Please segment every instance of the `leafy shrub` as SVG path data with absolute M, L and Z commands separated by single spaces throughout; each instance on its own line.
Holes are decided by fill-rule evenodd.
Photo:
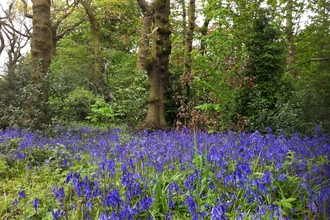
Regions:
M 75 122 L 73 121 L 80 122 L 85 121 L 87 116 L 91 113 L 91 107 L 97 100 L 99 98 L 90 91 L 83 88 L 78 88 L 68 94 L 65 98 L 53 97 L 50 98 L 49 103 L 52 110 L 52 113 L 55 121 L 60 120 L 68 122 Z
M 115 118 L 115 113 L 114 111 L 109 104 L 108 104 L 102 99 L 98 99 L 91 107 L 91 114 L 85 118 L 88 119 L 95 125 L 101 126 L 104 125 L 108 124 L 110 121 L 111 120 Z
M 111 103 L 111 106 L 115 112 L 116 116 L 119 120 L 123 120 L 127 124 L 136 128 L 137 128 L 142 121 L 145 117 L 147 112 L 147 107 L 148 85 L 148 78 L 147 74 L 143 71 L 135 71 L 135 77 L 133 82 L 126 87 L 118 87 L 114 94 L 113 93 L 114 98 Z
M 280 35 L 280 28 L 275 25 L 273 19 L 268 15 L 269 11 L 264 10 L 260 10 L 257 16 L 253 21 L 253 29 L 246 43 L 247 50 L 246 52 L 248 57 L 245 68 L 244 75 L 248 80 L 240 87 L 235 90 L 235 106 L 234 121 L 237 115 L 248 117 L 248 130 L 263 130 L 267 127 L 272 127 L 278 129 L 280 125 L 282 128 L 286 129 L 292 119 L 292 115 L 286 114 L 282 107 L 288 107 L 289 95 L 292 87 L 289 83 L 284 81 L 285 61 L 286 53 L 285 48 Z
M 27 98 L 28 93 L 26 89 L 29 84 L 29 80 L 31 69 L 30 65 L 27 59 L 22 59 L 17 65 L 7 70 L 3 75 L 1 73 L 0 78 L 0 128 L 4 128 L 8 126 L 23 125 L 22 118 L 23 118 L 25 105 Z

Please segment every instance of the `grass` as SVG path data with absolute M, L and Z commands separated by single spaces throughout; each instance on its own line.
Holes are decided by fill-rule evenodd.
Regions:
M 52 134 L 47 137 L 39 133 L 33 133 L 15 127 L 0 132 L 0 219 L 125 219 L 328 219 L 330 215 L 330 162 L 328 157 L 330 150 L 330 136 L 317 134 L 312 137 L 307 137 L 294 133 L 290 138 L 268 134 L 262 136 L 259 132 L 236 134 L 230 132 L 213 134 L 199 133 L 195 134 L 186 130 L 180 131 L 130 133 L 119 129 L 108 130 L 89 127 L 76 127 L 66 128 L 55 125 Z

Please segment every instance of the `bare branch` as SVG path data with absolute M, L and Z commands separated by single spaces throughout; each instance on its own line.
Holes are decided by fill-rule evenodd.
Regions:
M 82 19 L 82 20 L 74 24 L 69 28 L 65 29 L 62 33 L 58 34 L 56 37 L 59 39 L 63 37 L 69 32 L 73 30 L 78 26 L 83 23 L 86 19 Z
M 0 43 L 1 41 L 0 50 L 0 54 L 1 54 L 5 47 L 5 43 L 1 28 L 1 22 L 0 24 Z
M 146 38 L 150 38 L 152 34 L 153 35 L 159 28 L 160 27 L 155 27 L 150 34 L 148 34 L 145 36 L 139 39 L 138 42 Z
M 330 57 L 327 57 L 323 58 L 312 58 L 311 61 L 325 61 L 330 60 Z
M 20 31 L 16 29 L 12 26 L 7 24 L 3 24 L 3 28 L 7 30 L 6 31 L 10 32 L 9 29 L 10 29 L 14 32 L 18 34 L 27 38 L 30 38 L 31 37 L 30 34 L 23 33 Z
M 33 17 L 33 15 L 28 13 L 27 8 L 27 4 L 26 0 L 20 0 L 23 2 L 24 6 L 24 13 L 25 17 L 30 18 L 32 19 Z

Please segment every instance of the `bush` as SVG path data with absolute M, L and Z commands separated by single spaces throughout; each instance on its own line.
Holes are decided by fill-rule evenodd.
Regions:
M 80 122 L 85 121 L 87 116 L 91 114 L 91 107 L 99 98 L 90 91 L 83 88 L 78 88 L 73 91 L 69 93 L 66 97 L 62 98 L 58 97 L 51 97 L 49 101 L 53 116 L 53 120 L 56 121 L 74 122 L 75 121 Z
M 29 84 L 29 78 L 31 70 L 29 62 L 27 60 L 23 59 L 15 66 L 7 70 L 4 75 L 0 75 L 0 128 L 4 128 L 8 126 L 22 125 L 22 119 L 27 98 L 27 93 L 26 89 Z
M 114 119 L 115 117 L 115 113 L 114 111 L 109 104 L 108 104 L 102 99 L 98 99 L 95 104 L 94 103 L 91 107 L 91 114 L 85 118 L 88 119 L 95 125 L 99 126 L 103 126 L 109 123 L 111 119 Z

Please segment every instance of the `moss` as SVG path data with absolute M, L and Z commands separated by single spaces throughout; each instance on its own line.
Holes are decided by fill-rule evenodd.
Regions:
M 167 23 L 169 23 L 169 17 L 165 16 L 162 16 L 161 20 L 166 24 Z
M 156 60 L 156 58 L 151 56 L 148 56 L 145 62 L 145 66 L 146 70 L 148 70 L 152 69 L 153 66 Z
M 157 45 L 161 45 L 165 43 L 164 42 L 161 37 L 157 37 L 156 40 Z
M 168 22 L 167 24 L 165 24 L 159 27 L 158 31 L 160 32 L 158 33 L 165 34 L 169 34 L 167 35 L 171 34 L 172 30 L 171 26 Z

